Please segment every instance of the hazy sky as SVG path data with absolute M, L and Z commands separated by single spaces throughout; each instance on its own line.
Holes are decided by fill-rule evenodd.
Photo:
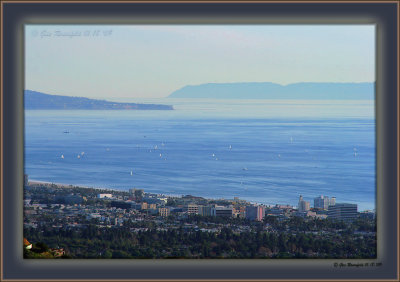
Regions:
M 129 26 L 115 25 L 102 26 L 86 25 L 26 25 L 25 30 L 25 88 L 51 94 L 105 99 L 116 98 L 152 98 L 165 97 L 174 91 L 186 85 L 195 85 L 212 82 L 222 83 L 231 82 L 273 82 L 281 84 L 300 82 L 375 82 L 375 27 L 371 25 L 133 25 Z

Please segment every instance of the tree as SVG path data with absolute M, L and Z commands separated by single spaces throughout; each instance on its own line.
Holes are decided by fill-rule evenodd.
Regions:
M 43 242 L 39 242 L 35 244 L 34 243 L 32 250 L 32 251 L 37 253 L 41 253 L 49 251 L 49 247 L 44 243 Z

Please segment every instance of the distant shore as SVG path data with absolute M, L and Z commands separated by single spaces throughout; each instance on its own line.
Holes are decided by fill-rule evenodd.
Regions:
M 64 188 L 68 189 L 75 188 L 94 189 L 107 191 L 124 192 L 128 192 L 127 190 L 115 189 L 111 188 L 99 187 L 92 187 L 80 185 L 76 185 L 61 183 L 57 183 L 45 181 L 35 180 L 29 180 L 28 182 L 28 186 L 31 185 L 42 185 L 52 187 L 50 186 L 55 186 L 58 188 Z M 185 196 L 184 194 L 178 194 L 158 193 L 146 192 L 146 193 L 167 196 L 165 197 L 178 198 Z M 281 205 L 280 204 L 276 203 L 273 203 L 267 204 L 255 201 L 243 199 L 252 204 L 263 205 L 270 207 L 277 205 Z M 200 196 L 203 198 L 209 200 L 232 200 L 233 198 L 232 199 L 224 198 L 220 198 L 218 199 Z M 289 205 L 295 207 L 294 205 L 286 204 L 283 205 Z M 135 187 L 137 188 L 135 189 L 143 189 L 141 188 Z M 193 196 L 197 196 L 195 195 L 190 195 Z M 365 209 L 368 210 L 370 209 Z
M 122 192 L 128 192 L 127 190 L 115 189 L 111 188 L 99 187 L 93 187 L 81 185 L 75 185 L 62 183 L 58 183 L 46 181 L 36 180 L 29 180 L 28 182 L 28 186 L 31 185 L 40 185 L 49 186 L 47 187 L 55 186 L 58 188 L 63 188 L 67 189 L 76 188 L 93 189 L 109 191 Z M 182 194 L 179 194 L 161 193 L 145 192 L 151 194 L 157 194 L 162 195 L 173 198 L 179 198 L 186 195 Z M 218 199 L 205 197 L 200 197 L 209 200 L 231 200 L 234 198 L 230 199 L 222 198 Z M 254 201 L 247 201 L 254 204 L 261 204 L 261 203 Z M 136 189 L 141 189 L 143 188 L 139 188 L 137 186 Z M 269 205 L 265 205 L 267 206 L 271 206 L 270 203 Z M 131 187 L 134 189 L 135 187 Z M 194 196 L 196 195 L 191 195 Z
M 76 185 L 61 183 L 50 182 L 46 181 L 34 180 L 29 180 L 28 182 L 28 186 L 31 185 L 42 185 L 49 186 L 54 185 L 58 187 L 56 188 L 78 188 L 97 189 L 101 190 L 118 191 L 124 191 L 122 190 L 114 189 L 102 187 L 92 187 L 80 185 Z

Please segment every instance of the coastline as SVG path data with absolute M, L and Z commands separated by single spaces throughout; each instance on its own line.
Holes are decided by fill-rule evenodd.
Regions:
M 94 189 L 113 192 L 129 192 L 126 190 L 116 189 L 101 187 L 92 187 L 80 185 L 76 185 L 61 183 L 55 183 L 46 181 L 34 180 L 29 180 L 27 185 L 38 185 L 51 186 L 55 185 L 58 188 L 68 189 L 77 188 L 90 189 Z M 265 203 L 257 201 L 245 199 L 246 198 L 239 198 L 251 204 L 262 205 L 270 208 L 276 205 L 289 205 L 294 208 L 298 208 L 296 206 L 286 203 L 282 204 L 278 203 Z M 179 194 L 181 195 L 175 194 L 162 193 L 144 192 L 149 194 L 160 195 L 173 198 L 179 198 L 185 196 L 184 194 Z M 224 198 L 214 198 L 198 196 L 207 200 L 222 200 L 230 201 L 234 199 Z M 359 212 L 372 210 L 370 209 L 360 209 Z M 189 195 L 197 197 L 196 195 L 186 194 Z M 141 188 L 135 188 L 138 189 L 143 189 Z M 355 204 L 359 205 L 358 203 Z
M 47 186 L 54 185 L 58 187 L 56 188 L 80 188 L 95 189 L 113 191 L 124 191 L 122 190 L 114 189 L 102 187 L 92 187 L 80 185 L 75 185 L 62 183 L 58 183 L 46 181 L 36 180 L 29 180 L 27 184 L 30 185 L 43 185 Z
M 115 189 L 102 187 L 92 187 L 80 185 L 75 185 L 62 183 L 58 183 L 46 181 L 36 180 L 29 180 L 27 184 L 30 185 L 37 185 L 52 186 L 54 185 L 58 188 L 69 189 L 75 188 L 94 189 L 106 191 L 124 192 L 128 192 L 129 191 L 119 189 Z M 144 192 L 151 194 L 160 195 L 173 198 L 179 198 L 190 194 L 176 194 L 162 193 Z M 269 206 L 270 207 L 276 205 L 274 204 L 264 204 L 260 202 L 253 201 L 244 199 L 241 199 L 253 204 Z M 233 197 L 232 199 L 222 198 L 213 198 L 198 196 L 207 200 L 233 200 Z M 143 189 L 141 188 L 135 188 L 138 189 Z M 195 195 L 190 195 L 193 196 L 197 196 Z

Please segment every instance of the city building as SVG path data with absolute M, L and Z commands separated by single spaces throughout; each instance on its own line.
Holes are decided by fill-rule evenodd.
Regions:
M 245 218 L 246 214 L 246 206 L 241 206 L 237 209 L 239 210 L 239 215 L 237 215 L 241 218 Z
M 106 194 L 102 193 L 104 194 L 99 194 L 98 193 L 97 198 L 102 198 L 100 199 L 105 198 L 113 198 L 113 195 L 111 194 Z
M 199 214 L 199 207 L 198 205 L 190 204 L 185 206 L 185 211 L 187 211 L 187 214 Z
M 233 217 L 237 218 L 240 217 L 240 208 L 238 207 L 233 207 L 232 214 L 233 212 Z
M 216 206 L 212 209 L 212 213 L 214 216 L 218 216 L 231 217 L 233 216 L 233 208 L 231 207 L 220 206 Z
M 334 197 L 330 198 L 327 196 L 325 196 L 321 195 L 321 196 L 314 198 L 314 208 L 322 209 L 324 210 L 328 210 L 328 207 L 331 205 L 335 205 L 336 198 Z
M 265 207 L 263 206 L 246 206 L 246 218 L 252 220 L 262 221 L 265 215 Z
M 129 193 L 136 199 L 134 200 L 141 201 L 143 199 L 144 195 L 144 191 L 143 189 L 139 189 L 133 188 L 134 189 L 129 189 Z
M 114 207 L 122 209 L 131 209 L 132 207 L 132 202 L 117 201 L 113 201 L 110 203 L 112 208 L 113 207 Z
M 179 207 L 175 207 L 177 208 L 172 208 L 170 212 L 176 214 L 182 214 L 183 212 L 183 208 Z
M 306 201 L 304 201 L 302 195 L 300 195 L 298 205 L 298 211 L 301 212 L 305 212 L 309 210 L 310 210 L 310 203 Z
M 330 205 L 328 209 L 328 218 L 336 220 L 351 221 L 357 218 L 358 213 L 357 210 L 357 204 L 341 203 L 337 203 L 334 205 Z
M 370 210 L 365 210 L 367 211 L 363 211 L 359 213 L 360 218 L 369 219 L 371 220 L 375 218 L 375 212 Z
M 164 207 L 160 207 L 162 208 L 158 208 L 159 215 L 163 217 L 168 217 L 170 214 L 170 208 Z
M 276 208 L 280 209 L 289 210 L 293 209 L 293 206 L 289 205 L 286 205 L 276 204 L 275 207 Z
M 265 214 L 268 216 L 284 216 L 285 212 L 285 210 L 281 208 L 280 208 L 277 206 L 265 210 Z
M 212 209 L 214 209 L 210 206 L 200 206 L 199 205 L 198 210 L 199 215 L 204 216 L 211 216 L 212 214 Z
M 24 174 L 24 186 L 27 186 L 28 184 L 28 174 Z

